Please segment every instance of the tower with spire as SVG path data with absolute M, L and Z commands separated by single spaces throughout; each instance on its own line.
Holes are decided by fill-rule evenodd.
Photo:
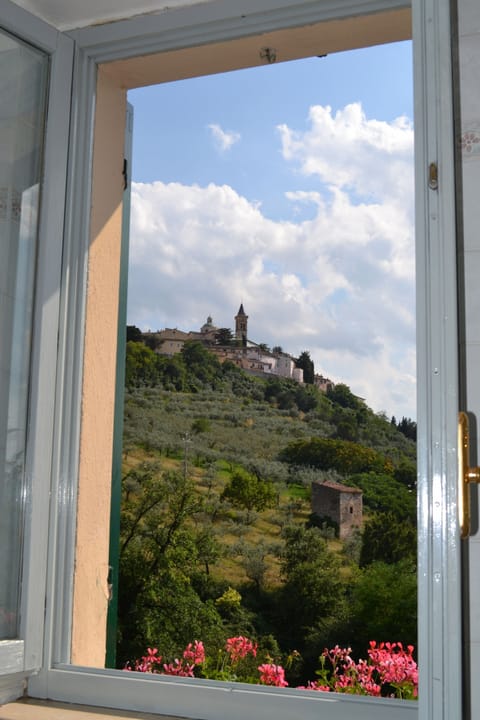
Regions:
M 246 347 L 247 343 L 247 331 L 248 317 L 245 313 L 243 306 L 243 303 L 241 303 L 239 310 L 235 318 L 235 337 L 238 343 L 244 347 Z

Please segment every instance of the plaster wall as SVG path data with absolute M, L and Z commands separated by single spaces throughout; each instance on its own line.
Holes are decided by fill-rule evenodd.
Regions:
M 105 70 L 124 87 L 131 88 L 245 68 L 254 67 L 268 62 L 262 56 L 262 50 L 266 47 L 275 48 L 276 62 L 316 56 L 410 39 L 411 35 L 411 12 L 408 8 L 375 13 L 322 22 L 304 26 L 272 31 L 225 41 L 218 41 L 207 46 L 201 45 L 114 61 L 105 65 Z
M 459 129 L 462 165 L 463 245 L 462 259 L 464 268 L 465 334 L 461 341 L 461 353 L 466 371 L 466 381 L 464 389 L 466 393 L 465 407 L 476 418 L 477 428 L 473 435 L 478 441 L 480 425 L 480 382 L 479 378 L 480 358 L 480 208 L 479 198 L 480 178 L 480 5 L 477 0 L 459 0 L 459 41 L 461 120 Z M 472 718 L 480 716 L 480 684 L 475 680 L 480 670 L 480 533 L 478 527 L 478 488 L 473 488 L 473 534 L 468 544 L 466 562 L 469 567 L 469 588 L 465 595 L 469 604 L 466 610 L 468 644 L 467 649 L 471 667 L 470 697 Z M 479 463 L 478 449 L 472 458 L 473 463 Z
M 122 217 L 123 184 L 122 165 L 125 129 L 126 94 L 100 69 L 98 74 L 94 148 L 93 183 L 91 218 L 91 243 L 89 256 L 82 407 L 82 425 L 80 446 L 79 486 L 71 659 L 74 664 L 105 667 L 106 618 L 109 598 L 108 573 L 110 511 L 117 333 Z
M 276 357 L 277 374 L 284 377 L 289 378 L 293 377 L 294 366 L 294 362 L 289 358 L 282 356 Z
M 303 369 L 299 368 L 293 368 L 292 373 L 292 377 L 296 382 L 303 383 Z

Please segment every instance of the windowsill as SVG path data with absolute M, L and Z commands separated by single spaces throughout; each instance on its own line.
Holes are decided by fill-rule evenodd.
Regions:
M 121 711 L 82 705 L 77 705 L 32 699 L 24 699 L 0 707 L 0 720 L 163 720 L 182 720 L 178 717 L 128 711 Z

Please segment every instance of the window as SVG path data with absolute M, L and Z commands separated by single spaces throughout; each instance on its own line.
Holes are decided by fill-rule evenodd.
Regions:
M 124 114 L 124 87 L 134 86 L 139 55 L 144 56 L 156 83 L 160 72 L 173 66 L 183 72 L 207 72 L 209 63 L 218 68 L 218 51 L 223 51 L 224 62 L 234 66 L 249 62 L 256 33 L 270 33 L 268 45 L 273 47 L 285 31 L 288 41 L 297 42 L 308 55 L 308 33 L 320 20 L 352 15 L 355 9 L 312 2 L 279 9 L 272 2 L 264 12 L 246 10 L 243 17 L 226 5 L 196 7 L 72 33 L 79 46 L 74 95 L 70 189 L 65 250 L 57 420 L 55 428 L 54 477 L 47 618 L 46 664 L 28 686 L 31 693 L 60 699 L 139 709 L 197 717 L 291 716 L 341 718 L 356 715 L 372 718 L 376 712 L 399 718 L 418 710 L 379 700 L 375 708 L 369 699 L 305 697 L 301 691 L 275 692 L 267 688 L 220 686 L 213 682 L 168 682 L 70 666 L 70 619 L 75 596 L 72 581 L 78 582 L 83 568 L 77 556 L 76 575 L 74 569 L 77 465 L 80 457 L 79 513 L 87 512 L 88 505 L 81 506 L 89 490 L 82 483 L 82 463 L 95 468 L 98 477 L 109 471 L 111 441 L 103 444 L 101 432 L 112 425 L 112 407 L 97 401 L 94 414 L 97 434 L 92 427 L 90 446 L 78 445 L 81 410 L 88 412 L 86 391 L 97 392 L 100 386 L 87 387 L 90 379 L 86 373 L 81 406 L 82 371 L 77 358 L 95 359 L 94 355 L 111 335 L 106 320 L 115 304 L 101 308 L 96 329 L 90 323 L 93 310 L 92 295 L 85 297 L 85 251 L 90 237 L 90 267 L 103 257 L 117 271 L 114 237 L 118 237 L 122 185 L 115 162 L 122 159 L 123 136 L 110 121 L 104 145 L 96 146 L 93 167 L 93 194 L 99 182 L 105 192 L 106 203 L 96 208 L 89 224 L 89 179 L 95 70 L 98 65 L 97 129 L 108 104 L 117 123 Z M 451 629 L 459 624 L 458 544 L 447 537 L 448 529 L 456 526 L 453 449 L 456 445 L 456 398 L 451 389 L 456 373 L 455 338 L 455 256 L 451 241 L 453 233 L 451 123 L 448 111 L 434 115 L 438 95 L 441 108 L 451 108 L 448 53 L 450 28 L 447 3 L 417 0 L 414 5 L 417 101 L 420 117 L 417 148 L 418 212 L 419 232 L 418 269 L 419 275 L 420 415 L 429 449 L 420 459 L 422 523 L 420 537 L 424 575 L 421 605 L 435 609 L 425 620 L 420 640 L 426 672 L 420 710 L 423 718 L 459 717 L 459 689 L 447 680 L 458 677 L 459 643 L 454 641 Z M 362 5 L 361 10 L 372 13 L 358 20 L 363 33 L 375 15 L 371 10 L 393 10 L 389 2 Z M 443 181 L 437 190 L 427 190 L 427 168 L 432 162 L 441 167 Z M 105 571 L 91 586 L 95 592 L 108 593 Z M 93 618 L 80 619 L 81 604 L 73 612 L 74 622 L 90 624 Z M 339 22 L 350 41 L 356 36 L 346 20 Z M 387 25 L 393 33 L 398 27 L 398 16 L 389 16 Z M 82 322 L 86 298 L 85 354 Z M 102 236 L 112 244 L 104 255 Z M 101 503 L 105 502 L 92 487 L 92 496 Z M 284 28 L 298 28 L 290 33 Z
M 2 139 L 0 205 L 0 230 L 2 238 L 0 253 L 0 323 L 4 348 L 0 363 L 0 504 L 4 510 L 0 526 L 0 639 L 13 639 L 19 636 L 19 609 L 24 516 L 24 499 L 26 492 L 26 449 L 32 321 L 44 116 L 48 62 L 45 55 L 2 32 L 0 39 L 3 101 L 0 120 Z
M 0 700 L 21 694 L 25 675 L 42 665 L 49 499 L 53 437 L 52 425 L 54 416 L 60 278 L 68 130 L 72 43 L 47 25 L 7 3 L 0 10 L 0 21 L 4 27 L 1 38 L 2 84 L 5 101 L 2 106 L 0 143 L 2 185 L 1 238 L 2 270 L 0 314 L 2 329 L 1 376 L 2 417 L 14 425 L 4 445 L 6 426 L 0 421 L 3 452 L 15 456 L 14 472 L 6 473 L 2 464 L 2 494 L 9 487 L 18 491 L 14 507 L 8 508 L 4 493 L 2 500 L 2 530 L 11 540 L 7 563 L 2 559 L 2 572 L 8 571 L 8 586 L 2 574 L 2 605 L 7 596 L 13 606 L 14 626 L 2 634 L 18 639 L 0 641 Z M 7 478 L 15 478 L 14 485 L 3 485 Z M 2 549 L 6 550 L 7 537 L 2 535 Z M 7 296 L 15 297 L 13 312 Z M 13 527 L 17 538 L 12 542 Z

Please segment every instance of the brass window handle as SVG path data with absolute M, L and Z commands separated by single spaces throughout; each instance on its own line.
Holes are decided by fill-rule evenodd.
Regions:
M 470 448 L 469 421 L 467 413 L 460 411 L 458 418 L 458 490 L 459 518 L 461 538 L 465 539 L 470 535 L 471 521 L 470 484 L 474 482 L 480 483 L 480 467 L 470 467 L 469 463 L 470 459 Z

